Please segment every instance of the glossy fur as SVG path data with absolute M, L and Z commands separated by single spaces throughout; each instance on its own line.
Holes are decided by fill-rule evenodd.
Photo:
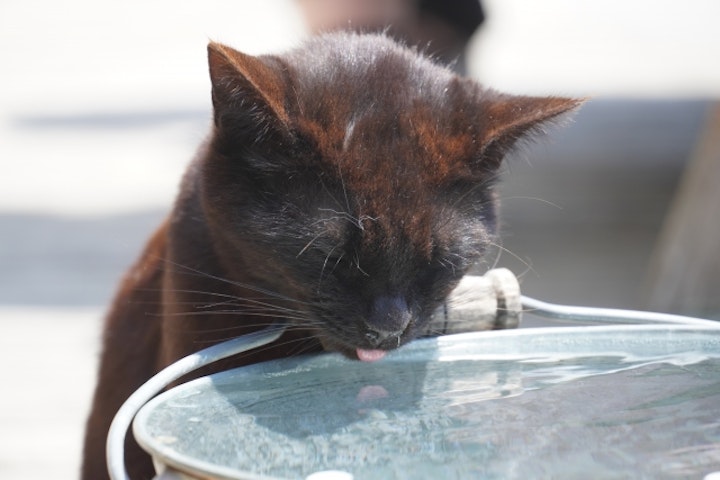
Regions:
M 105 479 L 104 441 L 112 416 L 131 392 L 161 368 L 192 352 L 283 318 L 292 328 L 273 346 L 232 360 L 234 366 L 323 349 L 339 351 L 354 359 L 358 350 L 394 349 L 423 333 L 428 317 L 491 243 L 496 224 L 496 202 L 493 186 L 503 155 L 523 136 L 580 103 L 574 99 L 507 96 L 482 87 L 379 35 L 334 34 L 311 39 L 304 47 L 281 56 L 251 57 L 216 43 L 208 46 L 214 115 L 213 131 L 186 173 L 174 209 L 125 278 L 106 321 L 99 379 L 87 430 L 83 479 Z M 128 441 L 128 465 L 133 478 L 152 478 L 151 462 L 132 441 Z

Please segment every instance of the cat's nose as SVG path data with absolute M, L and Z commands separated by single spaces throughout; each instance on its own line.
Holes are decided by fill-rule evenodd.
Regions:
M 401 296 L 379 296 L 374 300 L 370 315 L 366 320 L 368 331 L 366 338 L 376 345 L 389 338 L 394 337 L 399 337 L 408 325 L 412 317 L 405 298 Z

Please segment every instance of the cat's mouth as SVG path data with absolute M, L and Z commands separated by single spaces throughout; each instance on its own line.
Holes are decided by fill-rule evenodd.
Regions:
M 372 303 L 366 315 L 355 318 L 353 322 L 345 322 L 344 329 L 339 326 L 344 324 L 338 320 L 324 322 L 326 326 L 318 332 L 318 338 L 325 350 L 338 352 L 350 359 L 366 362 L 375 362 L 384 358 L 388 351 L 398 348 L 413 338 L 417 326 L 418 312 L 409 306 L 403 295 L 379 295 Z
M 325 351 L 337 352 L 349 359 L 356 360 L 363 362 L 374 362 L 382 359 L 387 354 L 388 350 L 379 348 L 372 348 L 352 346 L 342 341 L 335 339 L 331 339 L 324 335 L 320 338 L 320 342 Z
M 387 351 L 378 349 L 365 349 L 357 348 L 355 352 L 357 359 L 363 362 L 373 362 L 377 361 L 381 359 L 386 355 Z
M 381 345 L 376 347 L 364 345 L 360 346 L 350 344 L 336 338 L 329 339 L 327 335 L 322 335 L 320 342 L 326 351 L 331 351 L 340 353 L 349 359 L 356 360 L 363 362 L 375 362 L 384 358 L 389 351 L 399 347 L 403 343 L 399 337 L 390 343 Z

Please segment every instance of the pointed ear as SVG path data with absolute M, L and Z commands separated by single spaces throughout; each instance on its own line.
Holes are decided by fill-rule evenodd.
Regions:
M 285 86 L 282 80 L 282 74 L 273 63 L 273 57 L 262 58 L 244 54 L 224 45 L 212 42 L 208 46 L 208 59 L 211 82 L 215 124 L 218 128 L 234 130 L 256 129 L 256 133 L 266 132 L 268 128 L 275 129 L 288 125 L 288 116 L 284 106 Z
M 535 133 L 541 133 L 544 128 L 560 117 L 580 107 L 587 99 L 579 99 L 555 97 L 531 97 L 496 94 L 489 102 L 483 105 L 483 113 L 488 120 L 487 127 L 482 138 L 482 148 L 480 154 L 485 166 L 494 169 L 498 168 L 503 158 L 521 139 L 526 138 Z

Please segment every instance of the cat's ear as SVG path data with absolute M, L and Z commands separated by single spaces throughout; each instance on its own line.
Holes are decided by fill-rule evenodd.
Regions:
M 256 57 L 239 52 L 222 44 L 211 42 L 208 46 L 208 59 L 212 90 L 215 126 L 232 130 L 243 129 L 257 129 L 256 133 L 282 129 L 288 124 L 288 116 L 284 107 L 285 87 L 282 77 L 271 57 Z
M 557 97 L 534 97 L 497 94 L 489 102 L 483 105 L 483 113 L 487 121 L 487 127 L 483 133 L 482 144 L 480 155 L 486 168 L 494 169 L 498 168 L 504 156 L 516 145 L 519 140 L 531 137 L 533 133 L 542 133 L 545 127 L 579 107 L 584 103 L 586 99 L 581 99 Z

